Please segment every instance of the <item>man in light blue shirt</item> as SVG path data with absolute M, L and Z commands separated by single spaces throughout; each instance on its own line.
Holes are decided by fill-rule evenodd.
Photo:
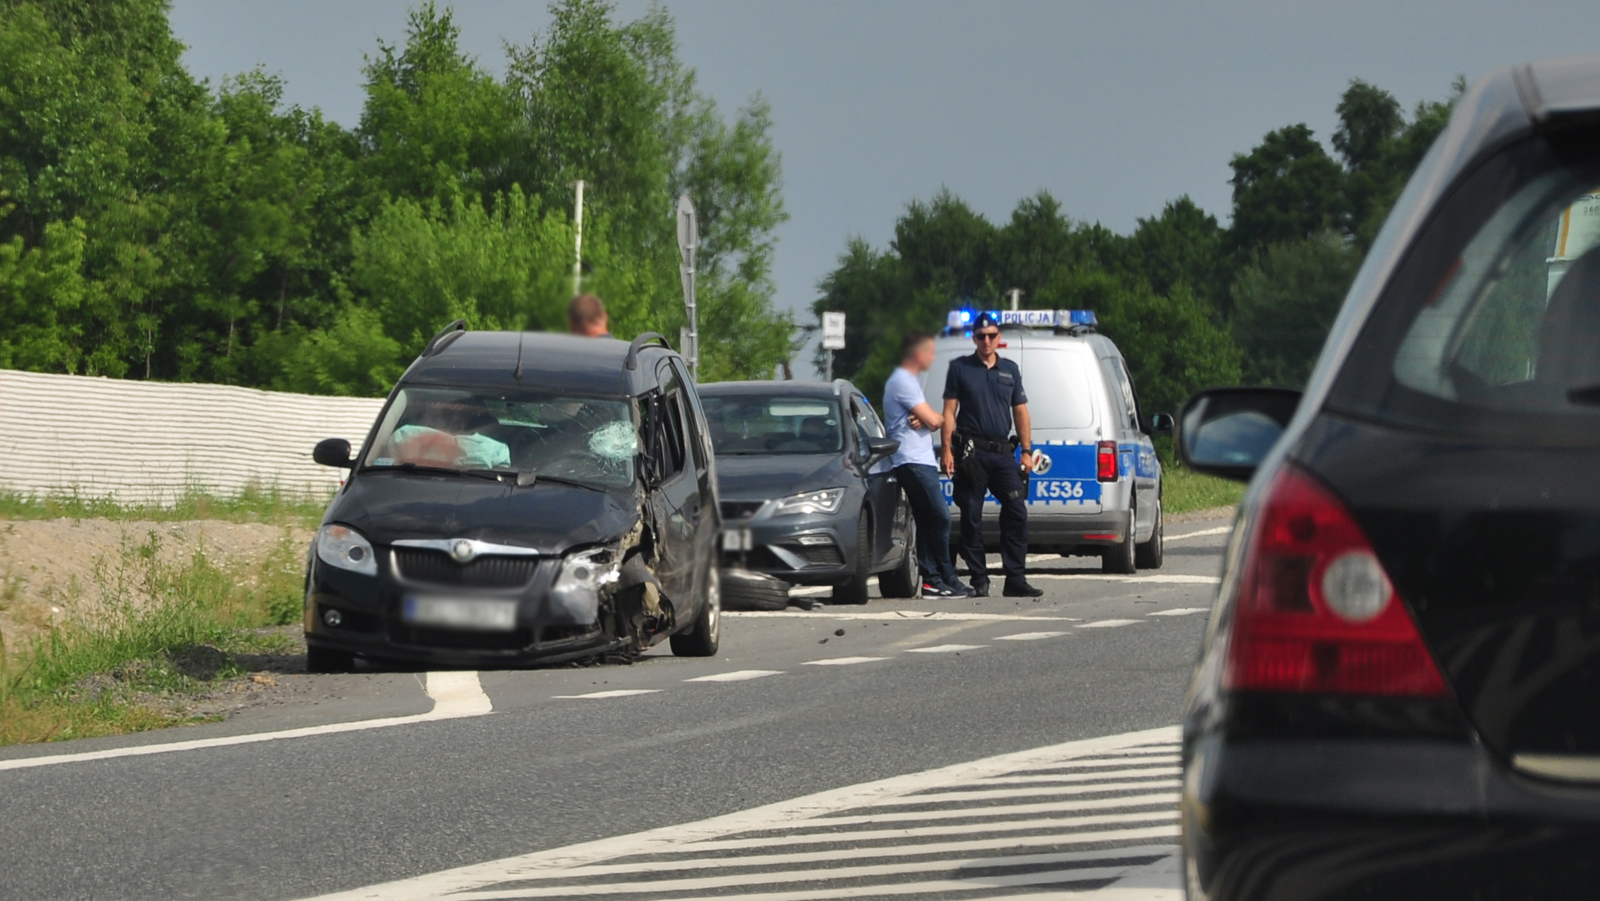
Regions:
M 927 597 L 958 598 L 971 596 L 971 592 L 957 581 L 949 552 L 950 519 L 939 476 L 933 448 L 933 434 L 941 428 L 944 418 L 927 403 L 919 376 L 930 368 L 936 356 L 933 336 L 919 332 L 907 332 L 902 343 L 901 362 L 886 383 L 883 405 L 888 436 L 900 442 L 899 450 L 890 458 L 898 481 L 906 495 L 915 522 L 918 559 L 923 579 L 922 594 Z

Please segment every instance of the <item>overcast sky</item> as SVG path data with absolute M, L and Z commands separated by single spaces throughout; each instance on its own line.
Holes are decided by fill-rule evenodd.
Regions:
M 1047 188 L 1072 216 L 1125 232 L 1182 193 L 1224 219 L 1229 206 L 1228 160 L 1272 129 L 1303 120 L 1327 142 L 1338 96 L 1351 78 L 1363 78 L 1393 92 L 1405 106 L 1444 96 L 1457 73 L 1472 79 L 1509 61 L 1600 51 L 1600 2 L 1547 0 L 1260 2 L 935 2 L 931 0 L 682 0 L 665 4 L 676 19 L 682 57 L 728 114 L 758 91 L 771 101 L 791 220 L 781 228 L 775 268 L 779 305 L 805 309 L 851 234 L 883 246 L 903 205 L 947 186 L 993 221 L 1003 221 L 1021 197 Z M 213 79 L 261 66 L 286 78 L 288 99 L 348 126 L 357 124 L 362 102 L 360 67 L 378 41 L 403 42 L 408 0 L 175 0 L 171 20 L 195 75 Z M 458 0 L 453 4 L 465 48 L 495 73 L 503 71 L 503 41 L 523 43 L 549 21 L 543 0 Z M 619 16 L 636 19 L 649 3 L 619 0 Z

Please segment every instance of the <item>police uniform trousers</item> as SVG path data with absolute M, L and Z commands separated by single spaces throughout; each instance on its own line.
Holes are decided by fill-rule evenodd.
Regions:
M 1002 568 L 1008 580 L 1025 580 L 1025 561 L 1028 545 L 1026 489 L 1019 466 L 1013 454 L 974 449 L 972 453 L 985 474 L 988 492 L 993 494 L 1000 503 L 999 527 Z M 973 583 L 989 582 L 982 529 L 985 488 L 959 475 L 960 466 L 954 482 L 954 500 L 961 513 L 959 534 L 961 556 L 969 568 Z

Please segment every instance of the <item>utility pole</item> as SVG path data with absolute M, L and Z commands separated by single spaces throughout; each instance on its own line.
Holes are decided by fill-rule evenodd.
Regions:
M 691 377 L 698 380 L 699 353 L 695 288 L 695 253 L 698 243 L 696 211 L 689 196 L 685 194 L 679 197 L 676 210 L 677 230 L 677 241 L 681 256 L 680 272 L 685 300 L 687 325 L 680 340 L 683 352 L 688 361 Z
M 573 283 L 572 292 L 574 298 L 581 293 L 581 261 L 583 222 L 583 206 L 585 182 L 580 179 L 574 183 L 576 193 L 575 204 L 575 257 L 572 278 Z
M 1018 310 L 1021 290 L 1017 288 L 1012 288 L 1007 292 L 1010 298 L 1010 309 L 1014 311 Z

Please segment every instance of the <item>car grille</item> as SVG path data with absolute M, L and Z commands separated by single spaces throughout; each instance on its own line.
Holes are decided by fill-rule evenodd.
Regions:
M 522 587 L 532 580 L 538 561 L 535 556 L 482 556 L 464 564 L 457 563 L 445 552 L 416 548 L 393 548 L 397 576 L 412 582 L 455 587 L 488 588 L 513 588 Z
M 523 627 L 510 632 L 491 632 L 461 631 L 413 626 L 396 621 L 391 626 L 389 632 L 391 640 L 399 644 L 430 648 L 495 651 L 512 651 L 524 649 L 532 644 L 532 631 Z
M 721 516 L 726 520 L 744 519 L 751 517 L 764 505 L 765 501 L 724 501 L 720 503 Z
M 839 550 L 834 545 L 786 545 L 784 549 L 794 554 L 806 562 L 808 566 L 837 566 L 843 563 Z

